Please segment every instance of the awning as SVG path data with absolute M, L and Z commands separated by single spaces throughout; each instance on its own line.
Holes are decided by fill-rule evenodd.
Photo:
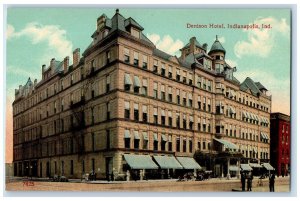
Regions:
M 132 81 L 129 74 L 125 74 L 125 85 L 132 85 Z
M 183 167 L 185 169 L 201 169 L 201 167 L 193 158 L 187 157 L 176 157 L 179 162 Z
M 238 171 L 238 167 L 236 166 L 229 166 L 229 171 L 236 171 L 234 172 Z
M 158 167 L 154 162 L 149 155 L 140 155 L 124 154 L 124 158 L 128 164 L 132 169 L 158 169 Z
M 231 114 L 235 114 L 236 113 L 234 109 L 231 107 L 229 107 L 229 110 Z
M 256 163 L 249 163 L 250 167 L 257 168 L 262 168 L 262 166 L 260 164 Z
M 148 140 L 148 136 L 147 132 L 143 132 L 143 134 L 144 140 Z
M 154 133 L 153 136 L 154 141 L 158 141 L 158 138 L 157 133 Z
M 162 141 L 167 141 L 167 139 L 166 135 L 162 134 L 161 137 L 162 137 Z
M 276 170 L 268 163 L 263 163 L 262 166 L 268 170 Z
M 140 139 L 140 137 L 138 131 L 134 131 L 134 139 Z
M 131 138 L 130 133 L 130 131 L 129 130 L 125 130 L 124 137 L 125 138 Z
M 245 118 L 249 118 L 246 112 L 243 111 L 243 115 Z
M 269 137 L 268 134 L 264 133 L 265 136 L 268 141 Z
M 265 134 L 262 132 L 261 131 L 261 136 L 263 139 L 267 139 Z
M 215 140 L 221 143 L 225 146 L 225 148 L 231 149 L 235 149 L 238 150 L 238 146 L 230 142 L 225 140 L 219 139 L 214 138 L 214 140 Z
M 241 164 L 241 169 L 244 171 L 252 171 L 252 169 L 249 164 Z
M 180 164 L 176 159 L 174 156 L 153 156 L 154 160 L 157 162 L 161 169 L 183 169 L 183 168 Z
M 140 77 L 134 76 L 134 86 L 137 87 L 141 87 L 141 86 L 139 78 Z

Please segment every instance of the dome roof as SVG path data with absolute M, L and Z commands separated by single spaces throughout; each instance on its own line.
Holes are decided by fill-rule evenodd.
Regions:
M 211 48 L 209 52 L 209 53 L 216 52 L 224 52 L 222 53 L 226 54 L 226 50 L 224 49 L 222 45 L 218 39 L 217 35 L 216 38 L 216 39 Z

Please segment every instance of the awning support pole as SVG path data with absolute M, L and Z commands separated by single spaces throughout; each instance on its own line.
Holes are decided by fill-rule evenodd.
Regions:
M 228 158 L 227 161 L 227 179 L 230 179 L 230 173 L 229 169 L 230 165 L 230 158 Z
M 238 159 L 237 162 L 237 179 L 240 179 L 240 159 Z

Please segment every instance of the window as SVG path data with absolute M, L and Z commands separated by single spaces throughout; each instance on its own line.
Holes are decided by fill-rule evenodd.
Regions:
M 134 93 L 138 93 L 137 94 L 139 93 L 139 90 L 141 86 L 140 81 L 138 76 L 134 76 Z
M 139 38 L 140 38 L 140 32 L 137 30 L 133 28 L 132 27 L 131 33 L 134 37 Z
M 191 117 L 190 115 L 189 120 L 190 120 L 189 123 L 189 129 L 193 129 L 194 120 L 192 115 Z
M 178 136 L 176 139 L 176 151 L 179 152 L 180 152 L 180 139 Z
M 161 85 L 161 100 L 166 100 L 165 91 L 165 85 Z
M 170 111 L 168 111 L 168 117 L 169 115 L 168 120 L 169 126 L 172 127 L 172 112 Z
M 202 130 L 201 129 L 201 121 L 199 117 L 198 118 L 198 123 L 197 128 L 198 126 L 198 131 Z
M 186 129 L 187 127 L 187 123 L 186 116 L 187 115 L 183 114 L 183 128 Z
M 187 83 L 187 77 L 186 79 L 187 72 L 184 71 L 183 74 L 183 81 L 182 79 L 183 83 Z
M 140 139 L 139 132 L 138 131 L 134 131 L 134 149 L 139 149 Z
M 165 125 L 165 121 L 166 123 L 165 118 L 165 110 L 161 110 L 161 124 L 164 125 Z
M 125 130 L 124 139 L 124 144 L 125 148 L 130 148 L 130 143 L 131 135 L 129 130 Z
M 192 85 L 193 83 L 192 78 L 192 74 L 189 74 L 189 85 Z
M 153 62 L 154 62 L 153 68 L 153 72 L 156 73 L 158 72 L 158 60 L 154 60 Z
M 187 92 L 183 91 L 183 105 L 186 106 L 187 104 L 186 93 Z
M 203 97 L 203 110 L 206 111 L 206 97 Z
M 110 149 L 110 130 L 106 130 L 106 148 L 109 149 Z
M 186 152 L 186 145 L 187 147 L 186 143 L 187 145 L 186 139 L 185 137 L 183 140 L 183 152 Z
M 161 151 L 165 151 L 166 149 L 166 145 L 167 139 L 164 133 L 163 135 L 162 133 L 161 138 Z
M 107 105 L 107 120 L 111 119 L 110 118 L 111 107 L 111 103 L 108 102 Z
M 132 83 L 131 79 L 129 74 L 126 73 L 124 77 L 125 82 L 124 83 L 124 87 L 125 91 L 130 91 L 130 90 Z
M 212 90 L 211 85 L 211 80 L 210 82 L 208 79 L 207 84 L 208 91 L 212 91 L 211 88 Z
M 203 123 L 202 128 L 203 128 L 202 131 L 205 132 L 206 132 L 206 121 L 207 120 L 203 119 Z
M 106 59 L 107 57 L 106 64 L 110 63 L 111 56 L 111 52 L 109 51 L 107 51 L 106 54 Z
M 130 61 L 130 56 L 129 49 L 125 48 L 124 49 L 124 62 L 129 63 Z
M 161 75 L 164 76 L 165 76 L 166 71 L 165 68 L 165 64 L 163 62 L 161 65 Z
M 154 133 L 153 136 L 153 148 L 154 150 L 158 150 L 158 140 L 157 133 Z
M 143 149 L 148 149 L 148 136 L 147 132 L 143 132 L 143 140 L 144 138 L 143 143 Z
M 180 81 L 180 69 L 177 69 L 176 72 L 176 81 Z
M 135 121 L 139 121 L 139 107 L 137 103 L 134 103 L 134 119 Z
M 203 141 L 202 146 L 205 151 L 206 148 L 206 143 L 207 142 Z
M 136 66 L 140 65 L 139 64 L 139 54 L 136 52 L 134 52 L 134 60 L 133 64 Z
M 192 139 L 189 139 L 189 152 L 192 153 L 193 147 Z
M 107 94 L 110 90 L 110 75 L 106 76 L 106 92 Z
M 202 77 L 199 76 L 197 81 L 197 85 L 200 89 L 202 86 Z
M 124 114 L 124 118 L 129 119 L 130 119 L 130 103 L 127 101 L 125 101 L 124 109 L 125 108 Z
M 179 128 L 180 128 L 180 114 L 178 113 L 176 113 L 176 127 Z
M 208 112 L 211 112 L 211 101 L 212 100 L 208 99 L 208 106 L 207 104 L 208 108 Z
M 143 79 L 142 93 L 141 91 L 142 95 L 145 95 L 146 97 L 147 93 L 147 88 L 148 84 L 147 79 Z
M 173 69 L 172 66 L 169 66 L 169 67 L 168 71 L 169 69 L 168 76 L 170 78 L 172 78 L 172 73 Z
M 201 110 L 201 96 L 198 96 L 198 109 Z
M 158 97 L 158 83 L 156 82 L 154 82 L 153 92 L 153 96 L 156 100 Z
M 95 151 L 95 136 L 93 132 L 91 135 L 91 137 L 92 151 Z
M 177 92 L 177 104 L 180 104 L 180 90 L 178 88 L 176 92 Z
M 193 106 L 193 99 L 192 101 L 193 97 L 192 99 L 192 94 L 188 94 L 189 98 L 189 101 L 188 106 L 191 107 Z
M 203 89 L 206 90 L 206 79 L 203 79 Z
M 145 55 L 143 55 L 143 63 L 142 67 L 143 69 L 147 69 L 148 57 Z
M 168 90 L 168 101 L 171 102 L 172 102 L 172 87 L 169 87 Z
M 143 122 L 148 122 L 148 118 L 147 114 L 148 114 L 147 106 L 145 105 L 142 106 L 143 116 Z
M 168 147 L 168 151 L 172 151 L 172 138 L 170 134 L 169 136 Z
M 158 117 L 157 112 L 157 108 L 154 108 L 154 112 L 153 116 L 154 120 L 153 121 L 154 124 L 158 124 Z

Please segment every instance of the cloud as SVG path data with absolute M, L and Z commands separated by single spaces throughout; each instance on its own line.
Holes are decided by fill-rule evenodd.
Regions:
M 283 79 L 275 76 L 272 72 L 262 70 L 254 69 L 256 70 L 238 71 L 235 73 L 235 77 L 242 83 L 246 78 L 246 77 L 250 77 L 254 82 L 259 82 L 267 88 L 271 96 L 272 94 L 272 112 L 281 112 L 289 115 L 290 113 L 290 79 Z
M 35 71 L 35 73 L 32 73 L 34 72 L 27 70 L 23 70 L 28 68 L 24 68 L 12 66 L 8 66 L 6 72 L 7 74 L 11 74 L 17 76 L 21 76 L 26 78 L 30 77 L 33 78 L 37 78 L 41 76 L 41 72 Z
M 239 64 L 235 61 L 230 59 L 226 59 L 226 63 L 230 65 L 232 67 L 237 67 L 238 65 Z
M 221 43 L 225 43 L 225 41 L 226 41 L 224 36 L 220 37 L 218 37 L 218 39 Z
M 274 46 L 275 42 L 279 35 L 281 35 L 287 38 L 289 37 L 290 30 L 290 26 L 289 26 L 284 18 L 279 20 L 272 17 L 268 17 L 266 18 L 259 18 L 255 20 L 252 24 L 258 24 L 260 27 L 262 23 L 266 25 L 270 24 L 272 28 L 268 29 L 247 29 L 249 30 L 244 29 L 243 32 L 248 32 L 248 37 L 246 41 L 239 41 L 235 44 L 234 49 L 235 55 L 240 58 L 246 55 L 252 55 L 261 57 L 265 58 L 269 55 L 271 51 Z
M 55 25 L 43 25 L 36 22 L 31 22 L 26 25 L 25 28 L 19 31 L 15 31 L 15 29 L 12 25 L 8 24 L 7 27 L 7 40 L 17 39 L 21 37 L 25 37 L 29 38 L 29 39 L 33 45 L 44 42 L 47 43 L 48 47 L 47 51 L 46 51 L 50 57 L 57 56 L 58 58 L 62 58 L 68 55 L 71 55 L 73 46 L 71 41 L 68 40 L 66 36 L 66 31 L 60 28 L 59 26 Z M 50 56 L 51 54 L 55 54 L 54 55 Z
M 170 35 L 164 35 L 162 39 L 158 34 L 147 34 L 147 36 L 154 44 L 159 49 L 166 52 L 167 53 L 173 55 L 178 55 L 179 57 L 179 49 L 181 49 L 184 45 L 184 43 L 178 39 L 174 40 Z

